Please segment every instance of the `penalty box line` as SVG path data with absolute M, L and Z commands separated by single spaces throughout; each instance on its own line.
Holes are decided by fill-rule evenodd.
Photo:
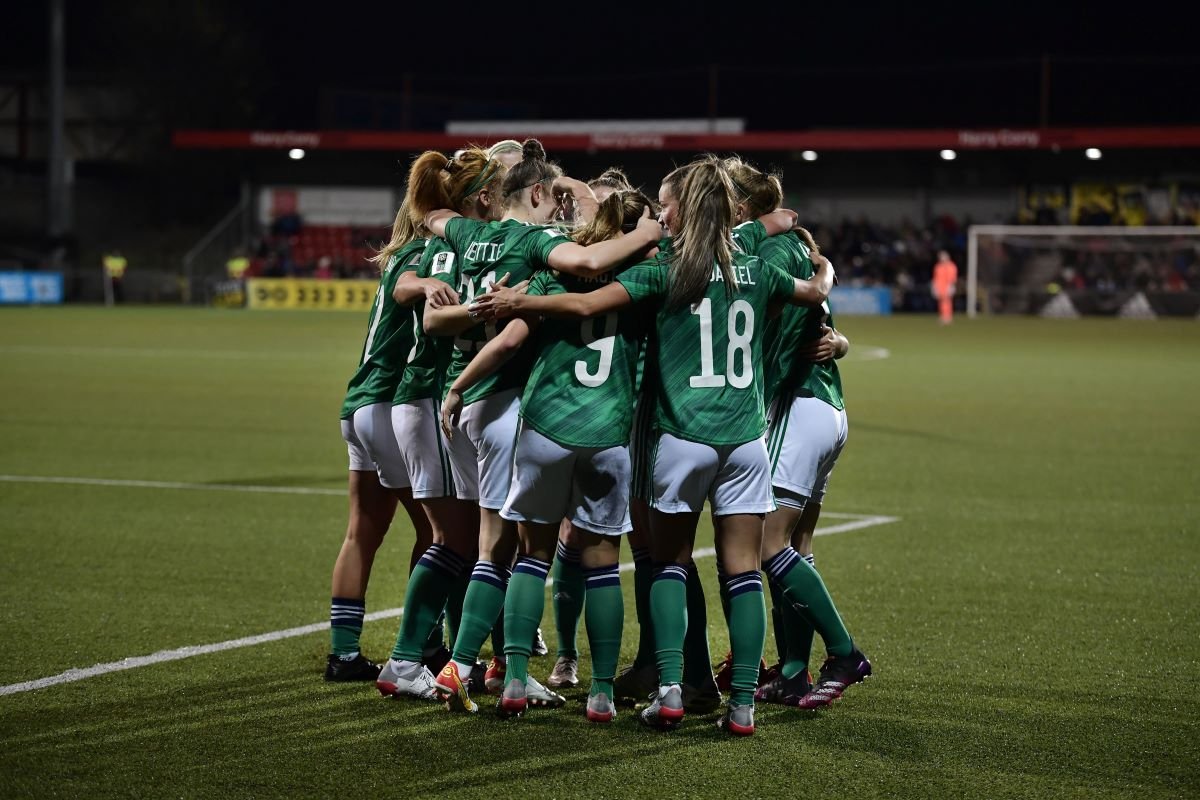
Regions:
M 18 694 L 146 666 L 247 647 L 303 636 L 329 630 L 329 621 L 316 623 L 214 643 L 181 647 L 82 668 L 74 668 L 53 676 L 0 686 L 0 696 Z M 290 487 L 247 487 L 231 485 L 191 484 L 145 481 L 109 481 L 101 479 L 53 479 L 0 475 L 0 481 L 56 483 L 86 483 L 90 485 L 113 485 L 143 488 L 185 488 L 248 491 L 288 492 Z M 901 518 L 894 516 L 823 512 L 822 518 L 843 519 L 848 521 L 816 530 L 815 536 L 833 535 L 896 522 Z M 374 621 L 402 616 L 403 606 L 367 613 L 364 621 Z M 715 555 L 715 548 L 704 548 L 694 552 L 693 558 L 707 558 Z M 618 568 L 622 573 L 634 569 L 634 562 L 622 562 Z M 334 493 L 334 490 L 312 490 L 292 492 L 297 493 Z

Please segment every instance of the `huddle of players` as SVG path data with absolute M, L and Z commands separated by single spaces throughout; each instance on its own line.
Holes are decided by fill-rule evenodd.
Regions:
M 828 315 L 833 269 L 782 203 L 780 180 L 736 158 L 703 157 L 665 176 L 655 204 L 613 169 L 590 185 L 564 176 L 535 139 L 444 155 L 430 151 L 415 159 L 391 241 L 378 255 L 383 272 L 359 368 L 350 384 L 341 422 L 351 459 L 351 522 L 334 574 L 328 680 L 374 679 L 382 694 L 444 700 L 450 709 L 477 711 L 472 692 L 496 693 L 501 714 L 520 715 L 530 706 L 561 706 L 565 700 L 551 689 L 577 685 L 575 630 L 582 609 L 593 661 L 586 716 L 595 723 L 613 720 L 618 700 L 649 697 L 638 717 L 650 727 L 673 729 L 687 712 L 715 711 L 725 688 L 730 697 L 718 725 L 736 735 L 753 734 L 755 699 L 813 709 L 827 705 L 871 673 L 870 663 L 854 645 L 812 562 L 811 539 L 830 472 L 846 438 L 846 419 L 835 361 L 849 346 Z M 398 501 L 411 513 L 417 536 L 402 622 L 391 658 L 380 669 L 358 653 L 370 563 Z M 732 648 L 714 679 L 708 652 L 704 595 L 691 557 L 698 520 L 706 501 L 713 517 L 723 607 Z M 635 663 L 617 675 L 624 607 L 619 580 L 619 539 L 627 533 L 633 552 L 640 641 Z M 528 673 L 552 573 L 561 648 L 547 688 Z M 763 661 L 766 621 L 761 568 L 768 574 L 780 662 L 769 670 Z M 814 630 L 829 652 L 814 685 L 807 668 Z M 490 634 L 495 655 L 480 680 L 478 654 Z

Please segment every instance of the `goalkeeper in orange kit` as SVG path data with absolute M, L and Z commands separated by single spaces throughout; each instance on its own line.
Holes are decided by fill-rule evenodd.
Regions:
M 938 253 L 938 260 L 934 267 L 931 288 L 933 296 L 937 299 L 938 303 L 939 316 L 941 324 L 946 325 L 952 323 L 953 309 L 953 301 L 955 293 L 958 273 L 958 269 L 947 251 L 941 249 Z

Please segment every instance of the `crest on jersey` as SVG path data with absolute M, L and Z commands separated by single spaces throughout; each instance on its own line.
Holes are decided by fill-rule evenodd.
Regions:
M 447 274 L 452 271 L 455 255 L 453 252 L 439 252 L 434 258 L 431 267 L 431 275 Z

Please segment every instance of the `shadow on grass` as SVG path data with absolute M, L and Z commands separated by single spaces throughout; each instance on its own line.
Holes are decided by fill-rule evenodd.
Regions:
M 550 796 L 638 796 L 661 788 L 661 777 L 673 770 L 681 794 L 703 794 L 737 785 L 738 773 L 754 775 L 756 790 L 784 791 L 800 777 L 822 777 L 929 775 L 942 788 L 999 776 L 1011 786 L 1092 787 L 1131 793 L 1141 788 L 1175 792 L 1196 786 L 1196 717 L 1121 714 L 1104 695 L 1082 693 L 1071 697 L 1027 685 L 1007 687 L 948 683 L 936 691 L 875 681 L 856 687 L 829 710 L 805 713 L 779 707 L 760 707 L 758 734 L 741 741 L 715 729 L 715 715 L 687 718 L 680 730 L 665 734 L 641 728 L 633 711 L 622 709 L 612 726 L 591 725 L 583 716 L 582 689 L 572 690 L 562 711 L 533 710 L 517 721 L 497 718 L 491 698 L 481 697 L 479 715 L 451 715 L 438 704 L 381 698 L 370 684 L 325 684 L 304 660 L 286 664 L 265 660 L 236 664 L 236 673 L 157 673 L 164 681 L 109 682 L 105 680 L 17 698 L 0 698 L 0 785 L 31 786 L 30 794 L 125 795 L 153 786 L 158 793 L 336 795 L 348 785 L 414 796 L 448 794 L 463 797 L 516 794 L 542 789 Z
M 345 473 L 332 473 L 330 474 L 298 474 L 216 479 L 200 482 L 205 485 L 267 486 L 278 487 L 326 488 L 332 484 L 335 489 L 345 485 L 346 479 Z
M 968 444 L 969 440 L 928 431 L 882 425 L 854 420 L 851 423 L 854 431 L 864 431 L 930 442 L 936 442 L 948 444 Z

